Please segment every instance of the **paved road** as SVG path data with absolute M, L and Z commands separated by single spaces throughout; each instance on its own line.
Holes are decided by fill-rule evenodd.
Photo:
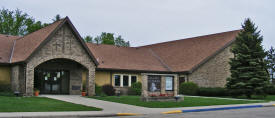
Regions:
M 200 112 L 194 112 L 179 114 L 171 114 L 167 115 L 161 114 L 155 114 L 143 116 L 135 116 L 121 117 L 124 118 L 275 118 L 275 107 L 266 107 L 262 108 L 258 108 L 246 109 L 230 110 L 218 111 Z

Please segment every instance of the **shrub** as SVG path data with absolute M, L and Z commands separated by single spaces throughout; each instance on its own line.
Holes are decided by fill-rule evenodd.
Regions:
M 107 95 L 110 96 L 114 96 L 115 94 L 115 90 L 113 86 L 108 84 L 107 85 L 103 85 L 102 87 L 102 91 Z
M 103 94 L 102 89 L 102 87 L 96 84 L 95 85 L 95 93 L 97 96 L 101 96 Z
M 11 85 L 9 84 L 0 84 L 0 92 L 11 92 Z
M 199 88 L 199 90 L 198 95 L 203 96 L 228 96 L 229 94 L 225 88 L 215 87 L 217 88 Z
M 197 84 L 196 84 L 192 82 L 188 82 L 180 84 L 179 91 L 181 94 L 190 95 L 197 95 L 199 89 Z
M 141 82 L 135 82 L 137 83 L 133 83 L 131 86 L 130 91 L 134 93 L 130 93 L 133 95 L 141 95 L 141 92 L 142 86 Z
M 275 95 L 275 85 L 273 85 L 271 86 L 267 88 L 266 88 L 265 92 L 270 95 Z

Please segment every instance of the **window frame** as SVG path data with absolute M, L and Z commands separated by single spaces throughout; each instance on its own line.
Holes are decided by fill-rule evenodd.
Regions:
M 174 88 L 175 84 L 174 86 L 175 77 L 173 76 L 164 76 L 165 78 L 165 91 L 174 91 Z M 172 79 L 172 90 L 167 90 L 166 87 L 166 80 L 167 78 L 165 77 L 171 77 Z
M 113 82 L 113 86 L 118 87 L 131 87 L 132 83 L 132 76 L 135 76 L 136 78 L 136 82 L 138 82 L 138 75 L 136 74 L 113 74 L 114 81 Z M 115 83 L 115 76 L 118 76 L 116 75 L 120 76 L 120 86 L 116 86 Z M 123 76 L 128 76 L 128 86 L 124 86 L 123 83 Z

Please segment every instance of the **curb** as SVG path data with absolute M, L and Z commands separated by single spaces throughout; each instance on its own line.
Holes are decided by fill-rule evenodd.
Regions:
M 115 113 L 111 114 L 102 114 L 86 115 L 88 114 L 83 115 L 77 114 L 79 115 L 52 115 L 46 116 L 42 115 L 41 117 L 41 115 L 35 116 L 36 115 L 32 116 L 29 116 L 25 115 L 27 116 L 22 115 L 16 116 L 0 116 L 0 118 L 54 118 L 58 117 L 60 118 L 75 117 L 109 117 L 124 116 L 137 116 L 142 115 L 144 114 L 128 113 Z
M 192 112 L 196 112 L 211 111 L 226 110 L 239 109 L 252 108 L 267 107 L 275 107 L 275 104 L 271 104 L 269 105 L 252 105 L 240 106 L 228 107 L 212 108 L 207 108 L 197 109 L 181 110 L 177 110 L 173 111 L 161 112 L 164 114 L 174 114 L 183 113 Z

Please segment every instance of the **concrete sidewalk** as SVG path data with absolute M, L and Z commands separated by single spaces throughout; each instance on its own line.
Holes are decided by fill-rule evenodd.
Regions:
M 170 108 L 148 108 L 118 103 L 99 100 L 88 98 L 83 97 L 76 95 L 43 95 L 40 97 L 46 97 L 54 99 L 60 100 L 77 104 L 96 107 L 101 108 L 104 110 L 102 111 L 94 111 L 64 112 L 20 112 L 4 113 L 0 113 L 0 117 L 52 117 L 59 117 L 64 116 L 62 117 L 67 117 L 72 116 L 70 117 L 85 116 L 114 116 L 118 114 L 116 113 L 127 113 L 146 114 L 159 114 L 163 112 L 171 111 L 176 110 L 181 110 L 200 109 L 211 108 L 232 107 L 238 106 L 255 105 L 268 105 L 275 104 L 275 102 L 263 103 L 244 104 L 232 105 L 222 105 L 210 106 L 194 107 L 190 107 Z

